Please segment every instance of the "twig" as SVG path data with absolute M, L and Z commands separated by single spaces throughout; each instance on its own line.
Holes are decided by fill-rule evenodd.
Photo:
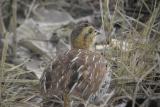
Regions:
M 30 15 L 32 11 L 34 5 L 36 1 L 37 0 L 33 0 L 29 8 L 29 11 L 27 15 L 26 14 L 26 19 L 29 18 Z
M 4 1 L 0 1 L 0 31 L 3 35 L 5 31 L 6 33 L 6 29 L 3 21 L 2 12 L 2 2 Z
M 16 27 L 17 23 L 17 0 L 13 0 L 12 7 L 13 18 L 12 16 L 13 20 L 13 32 L 14 36 L 13 41 L 13 56 L 16 57 L 16 52 L 17 44 L 17 40 L 16 29 L 17 25 Z
M 8 34 L 8 32 L 5 36 L 5 40 L 3 49 L 2 53 L 2 57 L 0 67 L 0 102 L 3 100 L 2 97 L 3 91 L 4 91 L 2 83 L 2 81 L 5 81 L 4 78 L 5 80 L 4 75 L 4 69 L 6 57 L 8 46 L 7 38 Z M 0 103 L 0 107 L 1 105 L 2 104 Z

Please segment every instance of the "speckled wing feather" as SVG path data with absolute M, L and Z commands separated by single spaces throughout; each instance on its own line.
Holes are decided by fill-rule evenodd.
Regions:
M 66 54 L 62 57 L 58 57 L 52 64 L 50 64 L 44 72 L 41 78 L 41 91 L 42 95 L 48 97 L 57 96 L 61 96 L 65 93 L 71 94 L 77 97 L 82 98 L 85 100 L 86 100 L 92 95 L 96 93 L 96 92 L 101 86 L 106 74 L 107 74 L 106 61 L 100 54 L 94 52 L 88 51 L 81 49 L 72 49 L 65 53 Z

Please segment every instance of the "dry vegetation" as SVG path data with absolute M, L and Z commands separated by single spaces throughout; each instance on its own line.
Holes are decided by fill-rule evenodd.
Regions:
M 144 101 L 140 107 L 147 107 L 148 102 L 154 100 L 156 104 L 160 99 L 160 26 L 160 4 L 159 0 L 117 0 L 76 0 L 78 1 L 70 0 L 0 0 L 0 32 L 3 37 L 3 43 L 4 41 L 0 69 L 0 107 L 39 107 L 42 100 L 39 95 L 39 72 L 43 71 L 45 65 L 49 58 L 56 56 L 54 55 L 50 55 L 49 51 L 40 48 L 43 42 L 47 43 L 51 41 L 57 43 L 55 39 L 51 40 L 48 40 L 49 37 L 43 37 L 47 35 L 57 34 L 59 38 L 68 44 L 68 36 L 76 22 L 83 20 L 88 20 L 94 24 L 97 28 L 101 29 L 106 40 L 104 41 L 100 41 L 98 45 L 105 45 L 106 47 L 101 50 L 97 49 L 98 51 L 102 51 L 107 60 L 112 64 L 112 79 L 110 89 L 115 91 L 108 95 L 110 96 L 104 107 L 114 107 L 123 103 L 127 103 L 130 99 L 132 103 L 129 107 L 133 107 L 138 99 L 143 99 Z M 38 63 L 33 69 L 27 62 Z M 56 20 L 64 15 L 68 17 Z M 52 46 L 51 51 L 56 49 L 56 46 Z M 53 13 L 54 15 L 47 16 L 47 13 Z M 46 48 L 44 44 L 42 46 L 42 48 Z M 59 46 L 65 47 L 63 44 Z M 57 14 L 56 18 L 53 17 Z M 58 10 L 55 13 L 54 10 Z M 61 12 L 65 12 L 62 15 Z M 55 54 L 55 51 L 52 52 Z

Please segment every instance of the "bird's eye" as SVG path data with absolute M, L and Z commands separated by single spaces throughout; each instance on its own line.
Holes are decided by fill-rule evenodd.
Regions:
M 93 30 L 91 27 L 88 31 L 89 35 L 90 34 L 94 31 Z

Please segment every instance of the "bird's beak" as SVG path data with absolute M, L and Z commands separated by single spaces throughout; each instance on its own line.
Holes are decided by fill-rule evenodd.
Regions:
M 95 32 L 96 36 L 100 35 L 102 33 L 100 31 L 96 29 Z

